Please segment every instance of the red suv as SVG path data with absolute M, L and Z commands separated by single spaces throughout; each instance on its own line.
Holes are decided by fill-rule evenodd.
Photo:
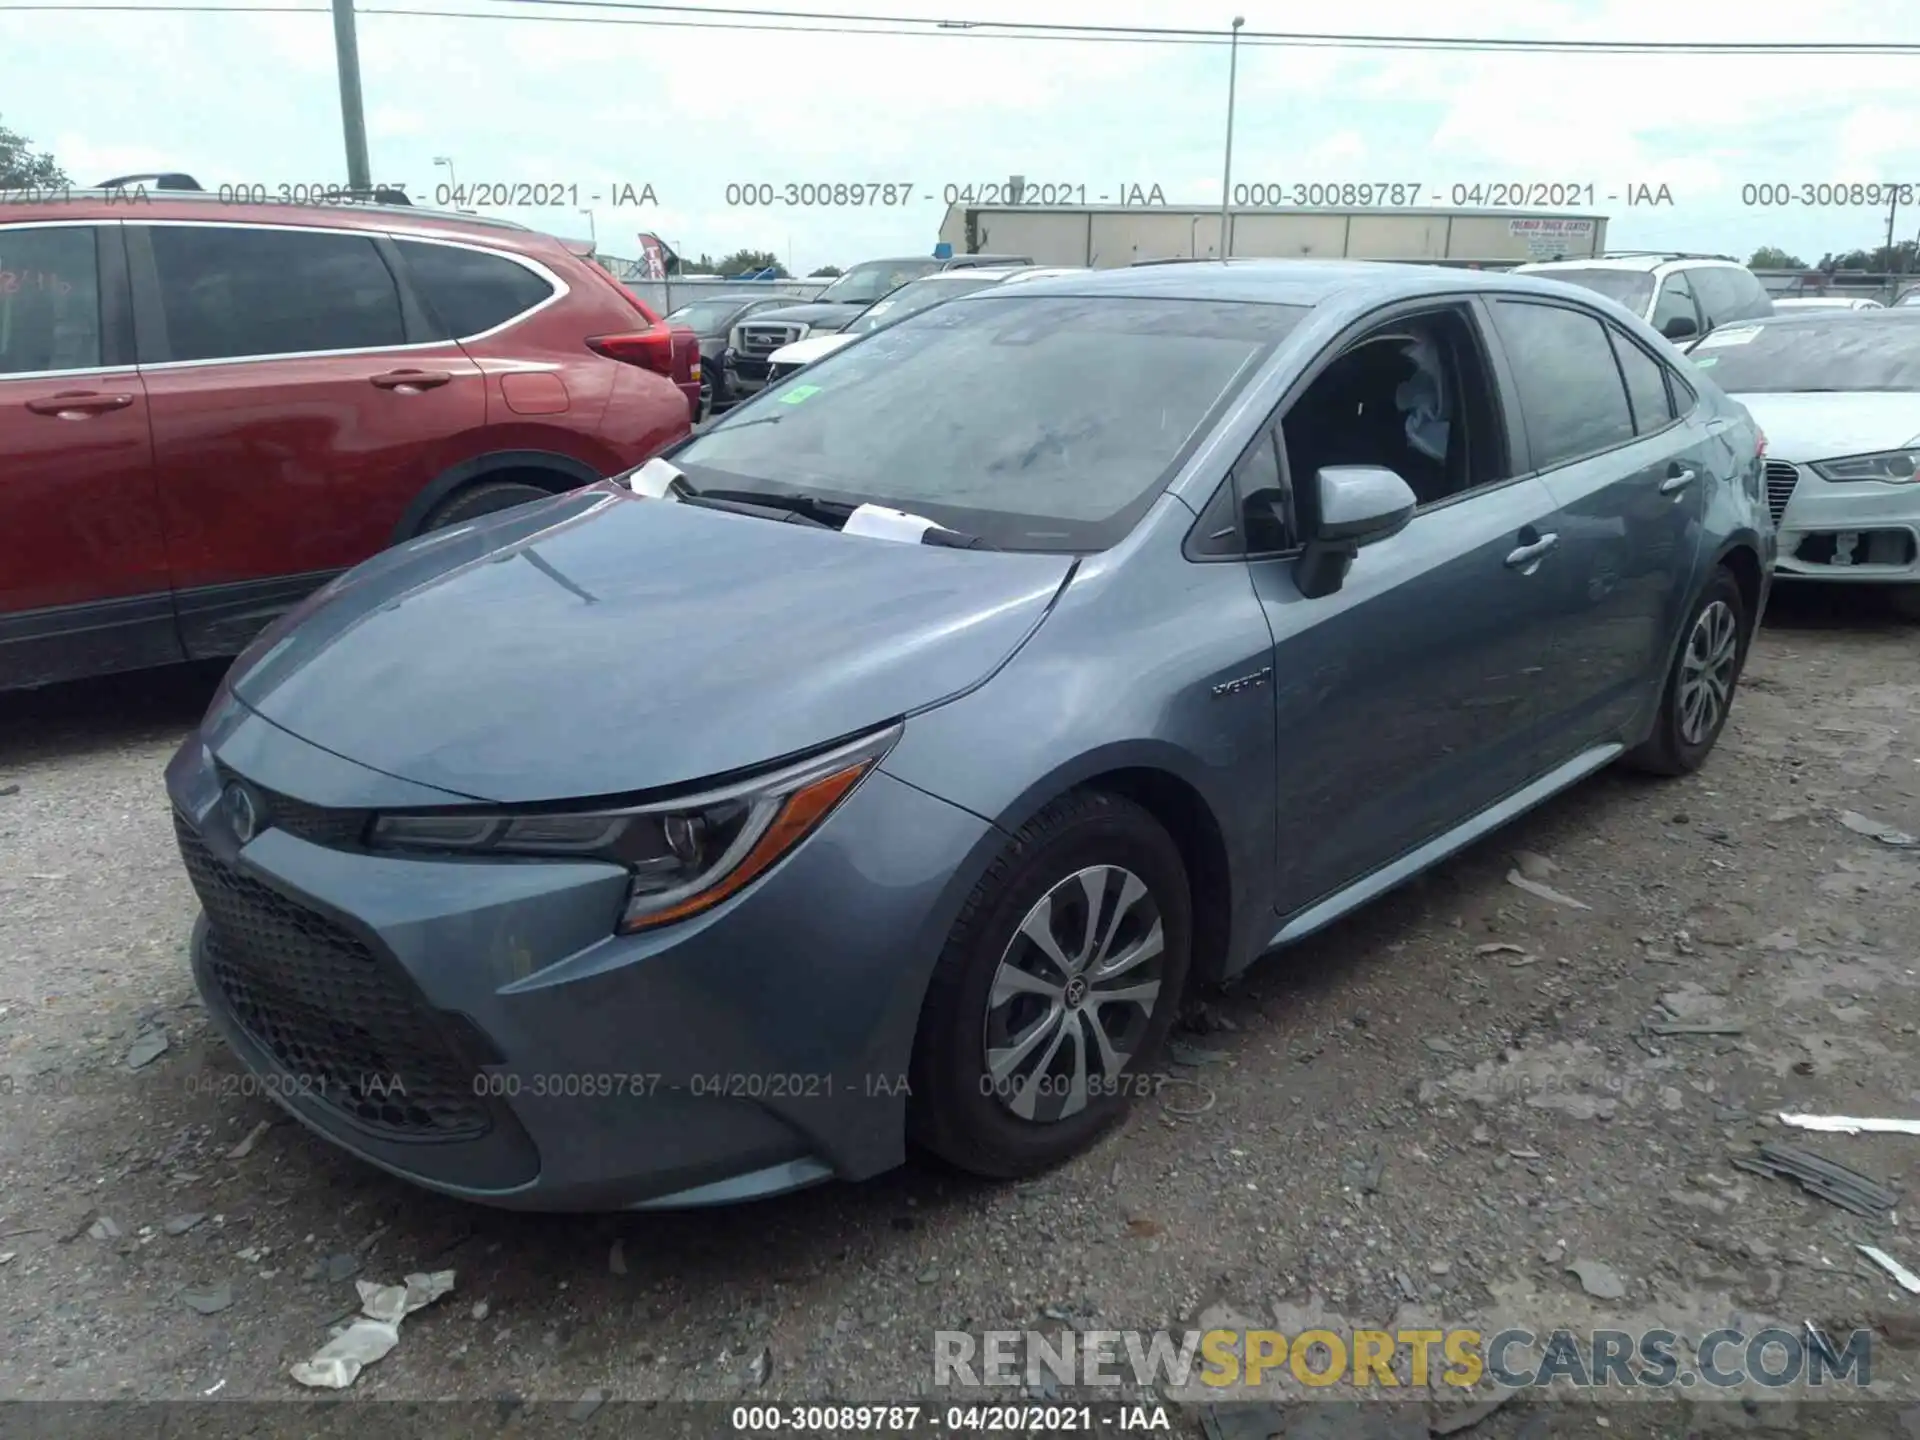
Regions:
M 691 331 L 668 326 L 577 247 L 511 223 L 390 205 L 235 204 L 207 192 L 63 191 L 50 203 L 0 204 L 0 690 L 238 651 L 270 620 L 335 574 L 400 540 L 623 471 L 686 433 L 699 402 L 698 343 Z

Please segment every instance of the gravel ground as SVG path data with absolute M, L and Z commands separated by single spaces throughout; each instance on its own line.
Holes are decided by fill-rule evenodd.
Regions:
M 0 700 L 0 1395 L 46 1399 L 295 1398 L 288 1371 L 356 1307 L 355 1281 L 450 1267 L 455 1291 L 406 1321 L 398 1348 L 356 1382 L 354 1396 L 561 1402 L 582 1427 L 594 1393 L 626 1399 L 899 1399 L 928 1393 L 934 1330 L 1301 1325 L 1306 1314 L 1358 1324 L 1595 1325 L 1876 1327 L 1875 1382 L 1914 1374 L 1920 1305 L 1854 1252 L 1866 1240 L 1920 1268 L 1905 1214 L 1866 1220 L 1729 1160 L 1786 1139 L 1904 1190 L 1920 1179 L 1920 1138 L 1802 1134 L 1779 1127 L 1774 1111 L 1920 1115 L 1920 853 L 1861 833 L 1865 820 L 1920 834 L 1920 630 L 1885 619 L 1868 596 L 1787 593 L 1760 638 L 1730 727 L 1704 774 L 1667 784 L 1609 771 L 1427 877 L 1195 1006 L 1167 1087 L 1092 1155 L 1030 1184 L 977 1184 L 925 1165 L 730 1211 L 646 1217 L 527 1217 L 477 1209 L 413 1190 L 333 1151 L 251 1094 L 198 1008 L 183 957 L 195 905 L 173 847 L 159 776 L 206 701 L 216 673 L 185 669 Z M 1548 1434 L 1515 1404 L 1467 1434 Z M 1588 908 L 1558 904 L 1510 882 L 1515 870 Z M 1181 1428 L 1206 1420 L 1193 1404 L 1170 1411 Z M 1306 1413 L 1276 1393 L 1277 1417 Z

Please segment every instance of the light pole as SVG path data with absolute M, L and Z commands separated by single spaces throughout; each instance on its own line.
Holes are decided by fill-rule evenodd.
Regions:
M 579 212 L 588 218 L 589 225 L 590 240 L 597 250 L 597 227 L 592 209 L 588 207 L 580 207 Z
M 332 0 L 338 81 L 347 161 L 349 187 L 354 193 L 370 196 L 371 186 L 353 0 Z
M 1233 130 L 1237 73 L 1237 48 L 1238 32 L 1244 24 L 1244 17 L 1236 16 L 1232 22 L 1232 38 L 1230 44 L 1230 70 L 1226 138 L 1223 168 L 1223 189 L 1219 254 L 1224 262 L 1230 256 L 1230 201 Z
M 456 207 L 458 203 L 457 180 L 454 169 L 454 163 L 452 158 L 448 156 L 435 156 L 432 163 L 437 167 L 444 166 L 448 174 L 448 187 L 451 199 Z

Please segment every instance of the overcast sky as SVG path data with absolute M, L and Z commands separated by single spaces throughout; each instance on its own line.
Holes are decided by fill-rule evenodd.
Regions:
M 1024 176 L 1101 193 L 1158 184 L 1171 204 L 1219 205 L 1228 57 L 1224 48 L 929 36 L 763 33 L 644 25 L 432 18 L 362 13 L 359 30 L 373 175 L 429 202 L 451 156 L 459 181 L 546 182 L 605 197 L 593 216 L 602 251 L 635 256 L 637 231 L 654 230 L 687 254 L 770 248 L 795 271 L 932 247 L 943 215 L 942 187 Z M 1233 175 L 1241 182 L 1415 181 L 1430 188 L 1501 181 L 1592 183 L 1613 246 L 1749 252 L 1774 243 L 1808 258 L 1883 241 L 1886 210 L 1743 207 L 1743 183 L 1920 180 L 1920 58 L 1438 54 L 1241 45 Z M 23 15 L 0 62 L 0 120 L 55 154 L 78 183 L 157 168 L 186 169 L 205 183 L 339 183 L 346 178 L 330 21 L 326 15 L 98 14 L 67 16 Z M 1373 0 L 1309 7 L 1277 0 L 1110 0 L 1099 6 L 1035 0 L 793 0 L 799 10 L 954 18 L 1222 27 L 1242 13 L 1249 29 L 1661 40 L 1920 39 L 1920 6 L 1905 0 L 1824 3 L 1816 12 L 1712 0 L 1685 6 L 1641 0 L 1488 0 L 1463 8 Z M 913 181 L 912 204 L 864 209 L 728 208 L 728 182 Z M 564 15 L 586 11 L 475 0 L 362 0 L 362 4 Z M 585 235 L 588 218 L 566 208 L 502 213 L 565 235 Z M 658 206 L 616 209 L 608 201 L 617 184 L 652 185 Z M 1671 207 L 1628 208 L 1627 187 L 1668 185 Z M 1920 230 L 1919 205 L 1898 217 L 1903 237 Z

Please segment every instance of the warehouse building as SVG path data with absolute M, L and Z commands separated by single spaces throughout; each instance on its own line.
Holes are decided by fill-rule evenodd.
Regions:
M 1221 210 L 1168 206 L 981 206 L 950 204 L 938 238 L 958 253 L 992 252 L 1030 256 L 1035 264 L 1116 268 L 1146 260 L 1188 257 L 1342 258 L 1500 267 L 1536 260 L 1587 258 L 1604 252 L 1607 220 L 1602 216 L 1494 210 L 1237 208 L 1227 213 L 1227 245 L 1221 245 Z

